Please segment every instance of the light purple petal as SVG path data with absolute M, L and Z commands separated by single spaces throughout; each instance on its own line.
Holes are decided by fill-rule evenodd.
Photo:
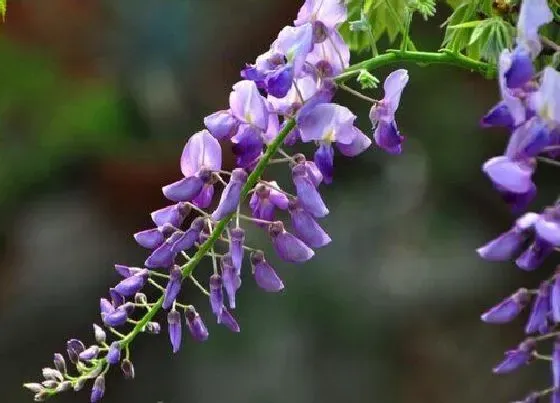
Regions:
M 310 22 L 321 21 L 326 26 L 330 28 L 334 28 L 336 27 L 347 19 L 347 11 L 345 6 L 343 0 L 306 0 L 304 4 L 299 11 L 296 19 L 293 24 L 297 26 Z
M 233 90 L 230 95 L 230 107 L 233 114 L 237 119 L 243 122 L 254 126 L 264 131 L 267 129 L 268 123 L 268 109 L 264 98 L 261 96 L 255 83 L 247 80 L 237 82 L 233 87 Z
M 538 91 L 532 94 L 531 102 L 538 115 L 547 122 L 553 122 L 557 125 L 560 125 L 560 72 L 550 67 L 544 67 L 543 74 L 542 83 Z
M 554 220 L 550 220 L 545 217 L 540 217 L 535 226 L 535 230 L 538 236 L 542 239 L 556 247 L 560 247 L 560 223 Z
M 208 130 L 203 130 L 190 137 L 183 150 L 181 158 L 181 171 L 186 178 L 193 176 L 203 168 L 213 171 L 217 171 L 221 169 L 222 153 L 220 145 L 217 139 L 212 136 Z
M 527 47 L 530 51 L 534 59 L 540 52 L 541 46 L 538 31 L 540 27 L 552 21 L 553 15 L 548 6 L 547 0 L 522 0 L 517 25 L 517 43 Z
M 394 120 L 395 114 L 400 103 L 400 99 L 403 91 L 408 82 L 409 78 L 407 70 L 403 69 L 394 71 L 388 75 L 384 83 L 384 88 L 385 94 L 383 99 L 378 104 L 373 106 L 370 111 L 370 118 L 371 122 L 382 121 L 389 123 Z
M 501 95 L 504 103 L 507 107 L 513 119 L 514 125 L 516 126 L 522 123 L 526 117 L 525 107 L 520 99 L 513 95 L 512 91 L 507 86 L 507 82 L 505 75 L 511 67 L 512 61 L 512 57 L 511 53 L 508 49 L 504 49 L 500 55 L 499 62 L 499 73 L 498 75 Z
M 345 69 L 349 67 L 350 57 L 350 51 L 348 46 L 345 42 L 340 34 L 336 31 L 331 31 L 327 40 L 324 41 L 315 45 L 312 52 L 311 51 L 307 57 L 306 62 L 316 66 L 323 72 L 325 76 L 330 77 L 336 76 L 342 73 Z
M 315 106 L 300 123 L 299 126 L 301 137 L 304 142 L 316 141 L 321 140 L 331 142 L 335 141 L 344 144 L 351 144 L 354 139 L 355 135 L 352 129 L 356 117 L 348 108 L 332 103 L 324 103 Z
M 533 171 L 526 166 L 511 160 L 505 156 L 499 156 L 489 159 L 483 166 L 483 170 L 489 177 L 493 183 L 508 191 L 515 193 L 525 193 L 531 189 L 532 182 L 531 178 Z
M 355 127 L 353 128 L 354 134 L 354 140 L 349 144 L 337 143 L 337 147 L 342 154 L 348 157 L 353 157 L 358 155 L 364 151 L 371 146 L 371 139 L 358 129 Z

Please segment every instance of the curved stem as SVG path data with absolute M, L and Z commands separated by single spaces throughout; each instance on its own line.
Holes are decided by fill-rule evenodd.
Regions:
M 477 72 L 487 77 L 493 77 L 496 73 L 496 65 L 474 60 L 462 54 L 449 51 L 433 52 L 406 51 L 394 50 L 388 50 L 388 52 L 356 64 L 350 67 L 344 72 L 335 78 L 335 82 L 343 82 L 359 74 L 360 69 L 372 71 L 383 66 L 398 63 L 433 64 L 441 64 L 450 65 L 468 70 Z

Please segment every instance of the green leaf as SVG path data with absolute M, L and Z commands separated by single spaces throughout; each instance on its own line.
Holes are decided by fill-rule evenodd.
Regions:
M 368 71 L 364 69 L 362 69 L 359 73 L 357 79 L 358 83 L 360 84 L 362 89 L 377 88 L 378 84 L 379 84 L 379 80 Z
M 356 23 L 362 19 L 361 12 L 372 28 L 374 40 L 379 40 L 382 36 L 387 35 L 390 43 L 393 43 L 404 28 L 405 21 L 408 13 L 407 0 L 350 0 L 346 2 L 348 11 L 348 22 L 342 25 L 340 30 L 341 34 L 352 50 L 360 52 L 361 51 L 370 49 L 369 32 L 365 31 L 357 30 L 352 31 L 350 28 L 351 24 L 355 27 L 364 25 Z
M 454 25 L 449 25 L 448 28 L 449 29 L 471 28 L 474 28 L 480 25 L 485 20 L 473 20 L 475 21 L 471 21 L 458 24 Z

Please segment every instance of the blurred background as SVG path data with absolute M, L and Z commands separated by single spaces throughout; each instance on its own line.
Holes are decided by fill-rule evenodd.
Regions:
M 506 133 L 480 130 L 477 120 L 497 99 L 497 85 L 476 75 L 443 67 L 420 68 L 408 65 L 411 79 L 399 109 L 399 127 L 407 137 L 404 155 L 393 158 L 374 148 L 350 161 L 337 156 L 335 184 L 323 190 L 332 214 L 322 222 L 334 241 L 304 266 L 288 265 L 269 255 L 287 287 L 281 296 L 260 292 L 247 273 L 236 314 L 243 331 L 238 335 L 214 324 L 205 300 L 188 290 L 210 327 L 211 338 L 202 346 L 185 339 L 181 352 L 172 356 L 166 335 L 140 336 L 133 346 L 132 355 L 137 377 L 132 383 L 123 380 L 118 370 L 110 373 L 105 402 L 291 402 L 371 402 L 394 403 L 503 402 L 519 399 L 533 386 L 548 387 L 547 368 L 537 364 L 507 377 L 493 377 L 491 367 L 522 338 L 522 319 L 512 326 L 496 327 L 481 324 L 479 314 L 521 285 L 535 286 L 550 273 L 555 262 L 533 275 L 518 272 L 511 264 L 488 264 L 478 259 L 474 249 L 508 228 L 513 218 L 479 170 L 483 160 L 502 151 Z M 226 106 L 228 95 L 241 67 L 267 49 L 279 30 L 294 20 L 300 0 L 51 0 L 47 1 L 11 0 L 6 23 L 0 26 L 0 365 L 1 402 L 29 402 L 33 396 L 21 388 L 22 382 L 39 380 L 41 367 L 50 366 L 53 352 L 63 352 L 66 339 L 75 337 L 92 342 L 91 322 L 99 321 L 98 300 L 118 278 L 112 264 L 141 265 L 146 255 L 130 235 L 150 226 L 149 212 L 166 205 L 159 188 L 179 178 L 178 158 L 188 136 L 202 128 L 202 117 Z M 443 4 L 429 23 L 418 20 L 412 26 L 413 37 L 421 49 L 437 49 L 442 36 L 439 26 L 449 13 Z M 370 132 L 367 104 L 340 94 L 338 99 L 358 114 L 361 130 Z M 546 167 L 539 171 L 540 192 L 536 207 L 552 199 L 554 190 L 545 186 L 553 171 Z M 89 402 L 89 389 L 56 397 L 59 402 Z M 269 248 L 257 228 L 248 232 L 248 240 L 255 247 Z M 285 180 L 286 169 L 270 171 Z M 382 81 L 388 70 L 375 73 Z M 368 55 L 354 55 L 354 62 Z

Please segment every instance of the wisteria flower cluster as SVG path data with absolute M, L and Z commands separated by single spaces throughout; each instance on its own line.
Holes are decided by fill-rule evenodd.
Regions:
M 157 334 L 166 330 L 173 353 L 179 352 L 185 333 L 198 343 L 208 340 L 214 321 L 233 332 L 241 331 L 235 316 L 236 296 L 243 283 L 253 281 L 265 292 L 281 292 L 285 285 L 273 266 L 276 258 L 296 265 L 307 261 L 332 240 L 319 223 L 330 212 L 320 190 L 335 179 L 335 153 L 354 158 L 373 145 L 393 155 L 402 153 L 404 137 L 399 131 L 395 116 L 409 78 L 407 70 L 398 68 L 384 79 L 382 99 L 374 99 L 346 84 L 355 77 L 364 90 L 376 86 L 378 82 L 371 72 L 384 65 L 401 62 L 446 64 L 482 73 L 487 78 L 498 72 L 502 100 L 482 119 L 483 126 L 502 126 L 512 132 L 505 154 L 488 160 L 482 169 L 515 213 L 525 212 L 537 191 L 532 179 L 538 157 L 545 153 L 554 158 L 560 148 L 560 76 L 553 66 L 536 71 L 534 66 L 543 49 L 539 28 L 554 18 L 545 0 L 524 0 L 518 14 L 516 47 L 512 50 L 504 49 L 496 66 L 448 49 L 437 52 L 418 52 L 407 34 L 414 11 L 429 17 L 431 1 L 413 1 L 407 6 L 401 48 L 378 54 L 371 26 L 362 8 L 359 21 L 349 21 L 351 30 L 370 33 L 372 58 L 350 66 L 350 45 L 340 33 L 351 11 L 342 0 L 306 0 L 292 24 L 283 28 L 267 50 L 240 71 L 241 80 L 233 85 L 228 106 L 204 118 L 204 129 L 189 137 L 180 157 L 180 178 L 161 189 L 171 204 L 151 213 L 153 227 L 133 234 L 137 243 L 148 252 L 142 266 L 114 265 L 120 280 L 99 300 L 100 318 L 93 326 L 93 343 L 70 338 L 66 344 L 67 355 L 54 354 L 54 368 L 43 368 L 43 381 L 23 385 L 34 393 L 34 401 L 42 401 L 65 390 L 79 390 L 91 383 L 91 402 L 99 402 L 105 394 L 105 376 L 112 367 L 119 367 L 126 379 L 135 378 L 130 345 L 140 333 Z M 552 360 L 553 387 L 532 394 L 525 403 L 550 393 L 560 403 L 560 342 L 556 342 L 552 358 L 536 353 L 538 341 L 555 338 L 554 323 L 560 322 L 560 277 L 554 276 L 537 290 L 521 289 L 481 317 L 486 323 L 509 323 L 534 298 L 533 307 L 525 332 L 532 335 L 495 368 L 496 373 L 510 372 L 535 358 Z M 556 204 L 539 213 L 526 213 L 517 219 L 513 228 L 477 251 L 487 260 L 507 260 L 517 256 L 517 265 L 524 270 L 535 270 L 560 244 L 560 204 Z M 333 100 L 339 88 L 371 104 L 369 136 L 355 125 L 356 114 Z M 277 256 L 270 256 L 246 243 L 247 224 L 267 236 Z M 288 187 L 262 177 L 270 164 L 283 164 L 289 171 L 292 183 Z M 181 292 L 184 281 L 191 283 L 208 298 L 208 306 L 193 306 Z M 292 150 L 299 143 L 313 143 L 316 148 L 311 157 Z M 235 156 L 235 167 L 229 171 L 222 166 L 222 154 L 228 152 Z M 206 274 L 195 271 L 204 258 L 212 262 L 212 272 Z M 148 287 L 160 297 L 150 301 L 145 292 Z M 516 254 L 531 237 L 532 243 L 521 255 Z
M 542 50 L 539 28 L 553 20 L 553 14 L 545 0 L 525 0 L 521 6 L 518 19 L 516 44 L 513 50 L 504 50 L 499 59 L 499 85 L 502 99 L 482 120 L 482 126 L 499 126 L 507 128 L 511 133 L 504 155 L 491 158 L 483 166 L 483 170 L 513 212 L 521 215 L 510 229 L 477 250 L 479 255 L 488 261 L 507 261 L 514 258 L 518 268 L 530 272 L 541 266 L 560 244 L 560 205 L 557 201 L 539 213 L 526 211 L 538 190 L 532 179 L 539 160 L 550 163 L 549 158 L 557 158 L 560 142 L 560 73 L 553 67 L 547 66 L 537 72 L 533 63 Z M 500 324 L 511 322 L 527 307 L 531 307 L 525 330 L 528 337 L 514 349 L 506 352 L 505 357 L 493 370 L 498 374 L 509 373 L 535 360 L 551 361 L 552 387 L 530 393 L 523 402 L 528 403 L 537 402 L 542 397 L 550 394 L 554 403 L 560 402 L 560 339 L 556 324 L 560 322 L 560 278 L 557 273 L 534 290 L 522 288 L 483 314 L 481 318 L 485 323 Z M 552 356 L 539 353 L 541 342 L 553 340 Z

